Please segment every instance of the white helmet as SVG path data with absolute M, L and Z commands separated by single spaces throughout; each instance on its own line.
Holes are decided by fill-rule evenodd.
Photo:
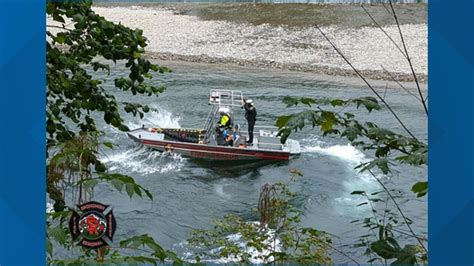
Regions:
M 226 107 L 220 107 L 218 112 L 222 114 L 228 114 L 230 113 L 230 109 Z
M 251 99 L 247 99 L 246 98 L 245 103 L 250 104 L 254 103 L 253 102 L 253 100 Z

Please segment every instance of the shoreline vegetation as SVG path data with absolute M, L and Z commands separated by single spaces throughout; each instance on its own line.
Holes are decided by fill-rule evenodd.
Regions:
M 364 26 L 344 28 L 336 25 L 291 27 L 201 19 L 195 16 L 181 15 L 165 8 L 121 7 L 95 7 L 96 13 L 91 8 L 91 1 L 81 5 L 59 2 L 48 2 L 46 6 L 47 15 L 46 72 L 47 192 L 55 210 L 46 217 L 46 258 L 48 264 L 116 264 L 199 263 L 219 259 L 225 263 L 248 263 L 255 259 L 262 263 L 283 263 L 324 264 L 355 262 L 414 265 L 429 263 L 425 221 L 426 201 L 414 200 L 428 194 L 428 183 L 423 173 L 428 163 L 428 145 L 423 121 L 428 117 L 427 92 L 423 93 L 415 73 L 426 71 L 426 38 L 418 31 L 421 24 L 399 24 L 391 1 L 390 7 L 397 24 L 377 28 Z M 127 121 L 143 118 L 153 107 L 156 97 L 163 92 L 165 80 L 152 80 L 157 73 L 165 74 L 170 70 L 144 58 L 145 48 L 154 52 L 193 56 L 205 55 L 214 58 L 235 58 L 252 62 L 267 61 L 285 64 L 304 64 L 344 69 L 341 58 L 353 69 L 374 95 L 326 93 L 330 98 L 306 97 L 304 81 L 301 93 L 288 93 L 287 87 L 293 87 L 295 80 L 273 75 L 264 88 L 274 91 L 273 80 L 275 76 L 288 86 L 276 89 L 268 108 L 281 100 L 288 108 L 298 106 L 265 118 L 270 121 L 274 119 L 282 144 L 295 132 L 311 126 L 315 131 L 299 141 L 312 140 L 308 147 L 321 148 L 319 136 L 345 139 L 356 152 L 365 151 L 347 165 L 362 182 L 336 190 L 335 202 L 350 195 L 360 198 L 346 202 L 364 210 L 341 216 L 337 212 L 326 213 L 321 217 L 342 216 L 337 219 L 327 219 L 333 226 L 324 221 L 316 228 L 301 220 L 306 208 L 292 205 L 301 192 L 291 192 L 289 183 L 304 176 L 303 169 L 289 169 L 284 165 L 280 177 L 267 180 L 273 182 L 283 178 L 280 183 L 265 183 L 261 188 L 256 209 L 246 205 L 240 215 L 256 210 L 259 223 L 253 223 L 255 216 L 231 216 L 227 207 L 213 215 L 225 215 L 209 231 L 208 217 L 202 217 L 187 240 L 183 240 L 185 231 L 166 240 L 152 232 L 133 230 L 120 235 L 118 243 L 89 252 L 74 244 L 75 240 L 67 237 L 68 218 L 73 214 L 74 207 L 114 191 L 121 194 L 153 201 L 155 192 L 137 183 L 134 171 L 112 165 L 103 155 L 109 154 L 102 149 L 119 147 L 121 140 L 108 134 L 130 131 Z M 388 73 L 407 73 L 405 58 L 413 75 L 419 98 L 414 94 L 389 100 L 358 72 L 376 70 L 376 65 L 387 69 Z M 394 44 L 402 55 L 401 60 L 374 29 L 389 35 L 399 33 L 404 50 Z M 182 84 L 195 83 L 196 76 L 183 70 Z M 415 97 L 425 111 L 414 110 L 411 96 Z M 110 70 L 119 63 L 126 62 L 124 68 L 112 74 Z M 202 69 L 203 80 L 209 80 L 209 69 Z M 183 217 L 173 217 L 173 204 L 169 214 L 162 216 L 179 220 Z M 247 79 L 248 75 L 232 78 L 236 83 Z M 382 116 L 364 114 L 383 109 Z M 336 47 L 351 48 L 347 56 Z M 213 64 L 223 72 L 230 70 L 221 64 Z M 228 83 L 228 78 L 218 78 L 216 84 Z M 189 105 L 177 94 L 181 106 Z M 107 80 L 113 80 L 110 87 L 102 85 Z M 109 200 L 121 202 L 113 193 Z M 415 176 L 408 171 L 408 167 L 415 169 Z M 183 226 L 179 224 L 174 231 L 178 233 Z M 408 179 L 395 182 L 392 177 Z M 290 74 L 310 75 L 301 71 Z M 348 95 L 349 99 L 331 98 Z M 103 191 L 102 183 L 111 186 Z M 415 44 L 407 49 L 408 40 Z M 189 217 L 196 218 L 195 213 L 188 213 Z M 94 193 L 100 182 L 99 194 Z M 180 93 L 190 96 L 186 89 Z M 333 170 L 327 168 L 320 175 Z M 106 75 L 95 75 L 99 70 Z M 253 88 L 258 94 L 262 88 Z M 248 194 L 248 188 L 239 193 Z M 370 187 L 367 178 L 375 185 Z M 191 187 L 190 200 L 194 199 Z M 330 47 L 323 44 L 325 38 Z
M 413 76 L 405 59 L 379 28 L 377 28 L 359 4 L 186 4 L 115 4 L 100 3 L 93 6 L 94 11 L 109 20 L 133 28 L 141 28 L 148 39 L 146 57 L 152 60 L 171 61 L 243 66 L 266 69 L 278 69 L 350 77 L 357 75 L 336 53 L 323 38 L 314 26 L 319 25 L 335 42 L 361 73 L 369 79 L 408 82 L 413 81 Z M 427 4 L 397 4 L 396 7 L 405 39 L 419 81 L 427 84 Z M 364 5 L 368 11 L 381 26 L 397 43 L 401 43 L 393 17 L 385 5 L 380 4 Z

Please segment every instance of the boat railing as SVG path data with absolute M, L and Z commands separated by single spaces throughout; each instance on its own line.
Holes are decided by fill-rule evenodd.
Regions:
M 217 113 L 218 109 L 218 106 L 213 106 L 206 120 L 206 122 L 203 128 L 206 132 L 204 140 L 207 141 L 208 141 L 211 136 L 212 132 L 212 128 L 214 123 L 215 117 Z
M 209 104 L 217 106 L 236 107 L 241 107 L 242 103 L 243 95 L 241 91 L 232 90 L 228 90 L 212 89 L 210 92 L 209 100 Z
M 215 108 L 213 107 L 209 113 L 205 121 L 203 128 L 205 130 L 207 130 L 212 120 L 212 118 L 215 114 L 214 110 Z

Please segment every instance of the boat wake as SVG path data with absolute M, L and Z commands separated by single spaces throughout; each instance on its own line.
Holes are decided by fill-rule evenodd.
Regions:
M 350 196 L 350 193 L 355 190 L 361 190 L 369 192 L 380 190 L 380 186 L 373 176 L 367 172 L 359 172 L 359 170 L 354 168 L 363 163 L 365 163 L 372 160 L 355 147 L 350 144 L 342 145 L 332 145 L 325 142 L 321 141 L 316 137 L 313 138 L 302 140 L 302 153 L 314 153 L 335 158 L 336 158 L 344 164 L 349 174 L 348 178 L 343 181 L 342 182 L 346 190 L 345 196 L 343 196 L 335 199 L 339 202 L 344 202 L 348 204 L 353 204 L 359 201 L 361 198 Z M 377 175 L 378 178 L 386 178 L 386 175 Z
M 350 144 L 342 145 L 331 145 L 325 142 L 321 141 L 316 137 L 311 138 L 302 140 L 301 149 L 301 153 L 315 153 L 327 155 L 331 156 L 336 157 L 346 162 L 351 165 L 357 166 L 358 164 L 363 163 L 369 161 L 365 154 Z
M 119 146 L 106 154 L 101 156 L 101 160 L 108 165 L 110 171 L 118 170 L 122 171 L 124 170 L 133 173 L 148 175 L 156 173 L 164 173 L 172 171 L 180 171 L 184 163 L 184 159 L 178 154 L 174 154 L 162 153 L 142 146 L 138 146 L 128 149 L 122 148 Z M 155 104 L 150 105 L 151 112 L 145 114 L 143 119 L 135 117 L 125 123 L 131 129 L 142 127 L 142 125 L 149 126 L 179 128 L 179 124 L 180 118 L 174 115 L 169 111 Z M 122 143 L 121 139 L 126 138 L 125 142 L 131 141 L 126 137 L 124 133 L 110 126 L 109 127 L 113 134 L 108 135 L 106 139 L 118 143 Z M 124 145 L 128 148 L 131 146 Z
M 109 171 L 120 170 L 124 170 L 135 173 L 146 175 L 157 173 L 164 173 L 172 171 L 180 171 L 184 163 L 185 159 L 178 154 L 174 154 L 162 153 L 158 151 L 154 151 L 143 146 L 130 150 L 122 151 L 105 156 L 101 159 L 105 164 L 109 165 Z
M 143 119 L 136 117 L 132 120 L 127 122 L 126 125 L 131 129 L 141 128 L 144 124 L 145 127 L 151 127 L 174 128 L 181 128 L 179 122 L 181 118 L 172 114 L 171 112 L 155 104 L 149 104 L 150 112 L 146 113 Z

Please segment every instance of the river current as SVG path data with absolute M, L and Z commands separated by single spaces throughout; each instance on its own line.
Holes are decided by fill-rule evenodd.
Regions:
M 140 146 L 120 132 L 107 125 L 98 123 L 106 133 L 105 137 L 118 145 L 115 149 L 104 151 L 103 158 L 110 170 L 130 175 L 154 195 L 153 201 L 136 197 L 131 199 L 124 193 L 119 193 L 107 185 L 99 185 L 94 194 L 95 200 L 112 205 L 118 224 L 115 239 L 147 233 L 166 248 L 173 250 L 183 257 L 192 257 L 192 251 L 185 242 L 192 230 L 200 228 L 209 229 L 212 221 L 229 213 L 240 215 L 251 221 L 259 220 L 254 212 L 262 185 L 282 181 L 289 184 L 290 189 L 297 193 L 297 208 L 304 212 L 301 223 L 334 234 L 333 243 L 362 262 L 368 259 L 362 255 L 364 250 L 350 248 L 360 236 L 367 233 L 366 228 L 351 223 L 352 220 L 370 216 L 370 209 L 364 206 L 356 207 L 363 199 L 350 193 L 355 190 L 377 191 L 381 188 L 369 174 L 359 172 L 353 168 L 360 163 L 372 159 L 373 155 L 350 145 L 345 139 L 321 135 L 318 129 L 306 128 L 290 137 L 301 142 L 302 154 L 288 162 L 239 164 L 203 162 L 173 154 L 164 155 Z M 207 103 L 210 89 L 224 89 L 239 90 L 255 101 L 258 112 L 257 125 L 274 125 L 277 116 L 292 113 L 304 107 L 287 108 L 281 99 L 286 96 L 329 97 L 346 99 L 373 95 L 358 79 L 324 76 L 307 73 L 252 69 L 215 65 L 166 63 L 174 71 L 167 74 L 156 74 L 153 82 L 167 87 L 159 97 L 131 96 L 129 92 L 114 92 L 117 100 L 149 104 L 154 109 L 141 120 L 125 114 L 126 123 L 132 129 L 142 125 L 161 127 L 199 127 L 203 125 L 210 109 Z M 394 167 L 391 176 L 379 175 L 389 187 L 402 190 L 405 195 L 400 203 L 407 216 L 413 220 L 415 230 L 419 233 L 427 233 L 427 196 L 419 200 L 409 189 L 418 180 L 427 180 L 427 169 L 423 167 Z M 385 90 L 386 82 L 377 80 L 376 87 L 416 136 L 423 140 L 427 140 L 427 120 L 420 103 L 413 96 L 391 84 Z M 396 121 L 386 109 L 370 112 L 349 107 L 343 111 L 353 112 L 360 120 L 369 121 L 399 131 Z M 110 77 L 104 77 L 106 89 L 113 85 L 112 79 L 125 74 L 123 66 L 113 69 Z M 290 180 L 290 169 L 299 169 L 304 176 Z M 345 258 L 332 254 L 336 262 L 344 262 Z M 235 116 L 243 121 L 243 114 L 239 110 Z

